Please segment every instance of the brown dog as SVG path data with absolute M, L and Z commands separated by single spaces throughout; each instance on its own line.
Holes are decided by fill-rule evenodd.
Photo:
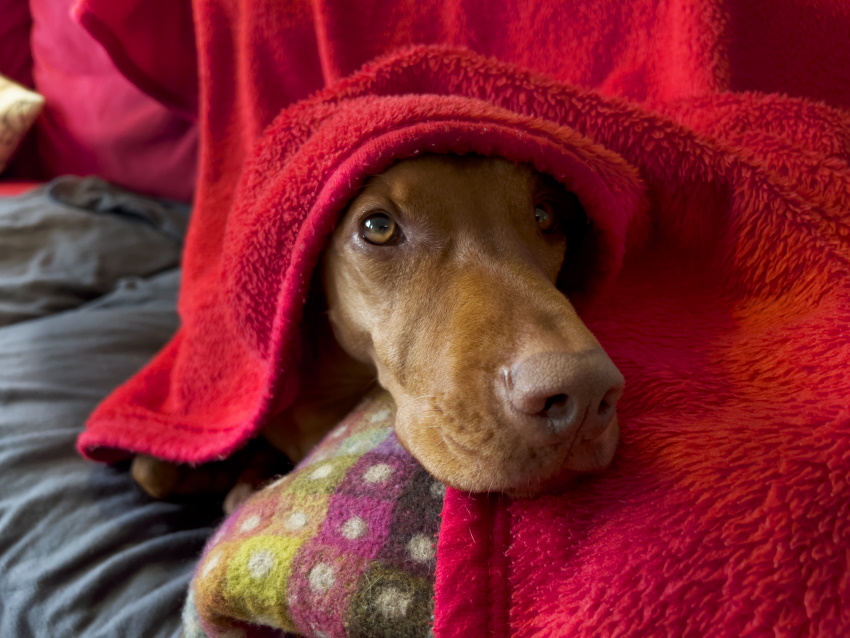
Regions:
M 296 462 L 351 408 L 375 379 L 392 394 L 397 406 L 396 431 L 400 442 L 438 479 L 459 489 L 528 495 L 564 486 L 576 473 L 601 470 L 611 462 L 619 435 L 615 407 L 623 391 L 624 379 L 557 286 L 566 255 L 588 229 L 578 198 L 528 166 L 477 156 L 428 156 L 400 162 L 370 180 L 348 207 L 325 252 L 320 274 L 329 325 L 317 335 L 315 356 L 297 404 L 271 421 L 263 435 Z M 138 456 L 133 475 L 145 486 L 167 464 Z

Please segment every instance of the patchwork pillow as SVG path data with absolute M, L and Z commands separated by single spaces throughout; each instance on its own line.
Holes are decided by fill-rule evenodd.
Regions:
M 44 98 L 39 94 L 32 92 L 0 75 L 0 173 L 7 167 L 14 153 L 29 130 L 44 106 Z
M 430 476 L 400 445 L 393 431 L 395 405 L 388 394 L 382 390 L 371 393 L 295 470 L 257 493 L 227 519 L 205 549 L 194 578 L 184 614 L 185 638 L 281 636 L 285 630 L 306 636 L 356 636 L 409 638 L 431 635 L 436 541 L 445 487 Z

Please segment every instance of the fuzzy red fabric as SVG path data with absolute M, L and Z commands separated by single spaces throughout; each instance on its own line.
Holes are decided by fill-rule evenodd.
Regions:
M 138 450 L 177 460 L 198 462 L 227 455 L 258 430 L 270 410 L 285 405 L 297 392 L 299 319 L 312 268 L 339 212 L 364 177 L 417 152 L 479 152 L 530 162 L 561 179 L 583 199 L 599 236 L 598 277 L 582 302 L 582 315 L 628 379 L 621 406 L 622 446 L 611 470 L 560 495 L 518 501 L 448 491 L 440 536 L 435 621 L 437 636 L 762 636 L 838 636 L 850 634 L 850 382 L 847 377 L 850 237 L 850 52 L 845 41 L 850 9 L 835 3 L 757 2 L 703 0 L 583 3 L 504 2 L 397 3 L 291 2 L 272 10 L 266 2 L 198 0 L 195 4 L 204 142 L 198 202 L 187 248 L 181 330 L 157 359 L 100 405 L 80 439 L 80 451 L 98 460 L 115 460 Z M 411 42 L 451 42 L 547 73 L 554 81 L 472 53 L 427 47 L 398 53 L 340 80 L 372 56 Z M 266 132 L 237 190 L 245 157 L 279 109 L 329 82 L 325 92 L 282 113 Z

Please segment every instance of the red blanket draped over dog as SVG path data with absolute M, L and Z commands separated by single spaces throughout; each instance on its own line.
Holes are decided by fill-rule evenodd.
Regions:
M 850 308 L 850 114 L 850 12 L 843 3 L 682 1 L 600 2 L 305 2 L 195 1 L 194 10 L 201 93 L 198 100 L 192 41 L 170 36 L 148 51 L 138 35 L 185 24 L 190 7 L 173 2 L 121 3 L 81 1 L 77 16 L 112 52 L 117 64 L 145 90 L 184 111 L 199 105 L 204 138 L 200 182 L 186 257 L 180 309 L 184 325 L 160 356 L 98 407 L 79 443 L 90 458 L 113 461 L 135 450 L 195 463 L 227 455 L 255 433 L 270 410 L 285 404 L 297 393 L 299 317 L 312 269 L 336 216 L 364 177 L 418 152 L 479 152 L 529 162 L 561 179 L 582 197 L 600 238 L 596 284 L 582 306 L 584 318 L 628 380 L 620 408 L 622 445 L 611 470 L 561 495 L 519 501 L 448 491 L 439 545 L 435 627 L 437 636 L 850 635 L 850 401 L 848 312 Z M 392 55 L 347 78 L 373 56 L 413 43 L 460 44 L 499 61 L 456 50 L 420 48 Z M 243 177 L 249 151 L 281 108 L 328 84 L 325 92 L 282 113 L 262 139 Z

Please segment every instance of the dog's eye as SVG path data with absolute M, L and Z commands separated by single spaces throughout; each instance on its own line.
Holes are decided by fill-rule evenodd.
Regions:
M 377 245 L 384 245 L 390 243 L 396 236 L 398 232 L 398 227 L 394 220 L 385 213 L 379 212 L 370 215 L 364 219 L 361 225 L 361 236 L 370 243 Z
M 552 204 L 548 202 L 539 202 L 535 208 L 535 220 L 538 227 L 543 233 L 550 233 L 558 230 L 558 217 Z

